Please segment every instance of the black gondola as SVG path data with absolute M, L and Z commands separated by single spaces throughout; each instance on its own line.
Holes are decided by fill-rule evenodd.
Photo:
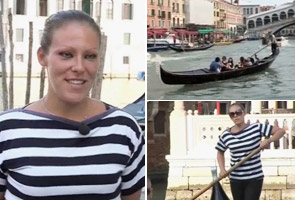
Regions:
M 209 49 L 210 48 L 214 46 L 214 43 L 209 43 L 211 44 L 208 44 L 200 46 L 193 47 L 185 46 L 176 46 L 178 47 L 170 45 L 169 48 L 170 48 L 175 51 L 180 52 L 196 51 Z
M 210 72 L 208 68 L 186 71 L 171 72 L 164 70 L 161 65 L 160 67 L 160 72 L 162 81 L 166 84 L 198 84 L 215 81 L 222 80 L 239 77 L 242 76 L 259 72 L 264 70 L 269 67 L 279 54 L 279 49 L 277 49 L 276 53 L 262 59 L 258 61 L 253 65 L 248 67 L 244 67 L 239 69 L 235 69 L 227 71 L 217 72 Z

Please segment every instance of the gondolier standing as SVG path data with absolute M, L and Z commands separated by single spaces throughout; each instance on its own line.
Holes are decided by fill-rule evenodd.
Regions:
M 217 158 L 220 170 L 220 177 L 224 177 L 228 175 L 225 168 L 225 160 L 224 153 L 229 147 L 231 155 L 231 166 L 233 166 L 245 157 L 251 152 L 259 147 L 263 149 L 269 146 L 270 143 L 278 140 L 283 136 L 285 132 L 283 129 L 267 124 L 258 123 L 250 124 L 245 123 L 245 109 L 241 104 L 235 103 L 229 107 L 229 115 L 235 125 L 233 126 L 222 133 L 216 147 L 217 151 Z M 262 166 L 259 152 L 239 167 L 230 173 L 230 181 L 231 189 L 234 200 L 259 200 L 262 188 L 264 175 L 262 170 Z M 269 138 L 262 141 L 262 137 Z
M 271 44 L 272 54 L 275 54 L 277 46 L 277 42 L 274 34 L 270 33 L 269 37 Z

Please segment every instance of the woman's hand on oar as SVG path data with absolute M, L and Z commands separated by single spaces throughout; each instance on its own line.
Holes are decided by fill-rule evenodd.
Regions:
M 260 146 L 261 149 L 263 150 L 269 147 L 270 143 L 272 142 L 270 138 L 268 139 L 263 139 L 265 140 L 261 141 Z

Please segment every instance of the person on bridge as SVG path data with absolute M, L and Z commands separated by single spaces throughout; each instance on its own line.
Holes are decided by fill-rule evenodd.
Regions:
M 277 42 L 275 36 L 275 35 L 270 33 L 269 40 L 270 38 L 271 46 L 272 54 L 274 55 L 276 51 L 277 46 Z
M 233 166 L 244 158 L 251 152 L 259 147 L 263 149 L 267 148 L 271 142 L 277 141 L 285 134 L 285 130 L 269 124 L 261 123 L 257 123 L 249 124 L 245 122 L 245 117 L 246 113 L 242 104 L 236 103 L 229 106 L 229 115 L 234 124 L 231 128 L 229 128 L 222 133 L 216 146 L 217 154 L 217 158 L 220 170 L 219 176 L 222 178 L 229 176 L 225 168 L 225 161 L 224 152 L 228 149 L 230 150 L 231 160 L 231 166 Z M 233 197 L 234 200 L 259 200 L 262 188 L 264 175 L 262 170 L 262 166 L 259 152 L 243 164 L 230 173 L 230 184 Z M 261 140 L 262 136 L 269 139 Z

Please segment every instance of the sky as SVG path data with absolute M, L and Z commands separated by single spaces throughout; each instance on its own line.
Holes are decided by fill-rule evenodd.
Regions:
M 243 5 L 247 5 L 251 4 L 265 6 L 265 5 L 276 6 L 274 5 L 278 6 L 285 3 L 292 2 L 294 1 L 292 0 L 239 0 L 240 3 L 238 4 Z

